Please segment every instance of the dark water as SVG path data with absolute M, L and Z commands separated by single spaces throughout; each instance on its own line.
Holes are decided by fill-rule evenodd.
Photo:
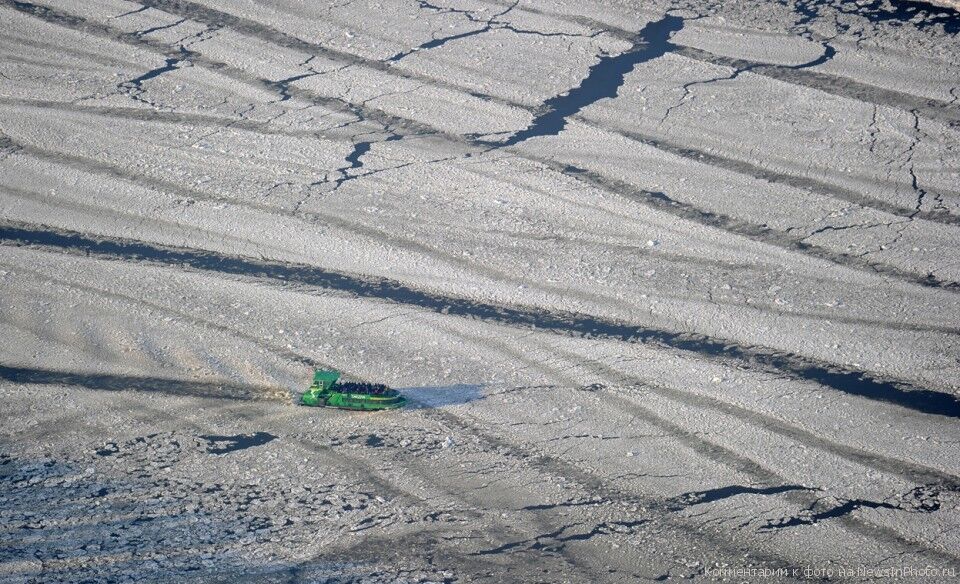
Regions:
M 875 509 L 879 508 L 901 510 L 901 506 L 890 503 L 856 499 L 846 501 L 824 511 L 805 515 L 798 515 L 775 521 L 768 521 L 767 525 L 762 526 L 758 529 L 767 530 L 778 529 L 815 524 L 823 520 L 841 517 L 849 514 L 858 509 L 863 508 Z
M 709 503 L 743 494 L 771 495 L 794 491 L 808 491 L 813 489 L 800 485 L 784 485 L 769 487 L 754 487 L 739 485 L 733 485 L 702 491 L 686 493 L 675 498 L 671 505 L 671 509 L 678 510 L 690 506 Z
M 346 157 L 345 161 L 350 164 L 349 169 L 358 168 L 362 166 L 361 158 L 370 150 L 372 143 L 370 142 L 358 142 L 355 146 L 353 151 Z
M 207 440 L 210 444 L 207 451 L 212 454 L 224 454 L 266 444 L 278 437 L 266 432 L 257 432 L 250 434 L 241 434 L 229 436 L 207 435 L 201 435 L 200 438 Z
M 797 24 L 805 25 L 823 17 L 827 17 L 832 9 L 844 14 L 862 16 L 874 23 L 917 28 L 921 30 L 932 29 L 942 26 L 945 33 L 949 35 L 956 35 L 960 30 L 960 12 L 954 9 L 935 6 L 927 2 L 904 0 L 873 0 L 847 1 L 802 0 L 797 2 L 788 3 L 800 17 Z
M 662 56 L 674 48 L 669 41 L 671 35 L 683 27 L 683 18 L 668 15 L 662 19 L 648 23 L 638 34 L 638 39 L 631 49 L 615 56 L 605 54 L 589 70 L 587 75 L 578 85 L 567 92 L 545 101 L 541 107 L 542 113 L 538 115 L 527 128 L 516 133 L 504 142 L 485 142 L 485 144 L 496 146 L 511 146 L 534 137 L 558 135 L 564 128 L 569 118 L 599 100 L 616 97 L 620 87 L 624 84 L 625 76 L 640 64 Z

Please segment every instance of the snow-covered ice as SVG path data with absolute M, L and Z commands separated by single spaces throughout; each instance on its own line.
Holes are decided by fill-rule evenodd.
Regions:
M 198 0 L 0 1 L 0 581 L 394 582 L 869 581 L 892 574 L 906 581 L 950 581 L 960 570 L 960 16 L 950 8 L 890 0 L 749 2 L 410 0 L 322 2 Z M 405 410 L 368 414 L 296 406 L 315 366 L 398 388 L 412 401 Z

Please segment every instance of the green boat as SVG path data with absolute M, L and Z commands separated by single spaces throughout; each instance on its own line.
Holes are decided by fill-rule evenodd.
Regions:
M 400 393 L 384 385 L 378 384 L 343 382 L 338 384 L 340 373 L 336 371 L 319 369 L 314 372 L 313 384 L 301 397 L 301 403 L 308 406 L 321 407 L 328 407 L 352 410 L 369 411 L 401 408 L 408 402 Z

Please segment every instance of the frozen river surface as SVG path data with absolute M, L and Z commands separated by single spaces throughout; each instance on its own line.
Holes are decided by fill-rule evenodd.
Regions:
M 413 582 L 873 581 L 886 574 L 912 581 L 950 581 L 960 570 L 960 14 L 914 2 L 698 2 L 406 0 L 305 2 L 293 0 L 0 0 L 0 581 Z M 335 367 L 351 379 L 390 384 L 412 400 L 401 412 L 366 414 L 295 406 L 315 367 Z

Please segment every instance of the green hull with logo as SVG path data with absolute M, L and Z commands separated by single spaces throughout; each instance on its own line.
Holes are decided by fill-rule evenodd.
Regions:
M 361 411 L 371 411 L 402 408 L 408 401 L 398 392 L 380 384 L 352 383 L 338 383 L 340 372 L 329 370 L 315 370 L 312 386 L 301 396 L 301 403 L 308 406 L 321 407 L 328 407 Z

